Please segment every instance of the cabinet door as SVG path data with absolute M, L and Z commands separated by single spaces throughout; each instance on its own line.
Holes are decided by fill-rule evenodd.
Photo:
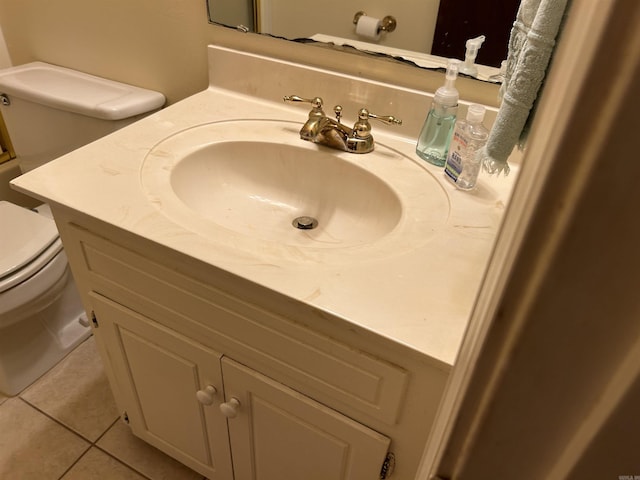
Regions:
M 126 407 L 130 425 L 134 434 L 212 480 L 228 480 L 233 478 L 226 420 L 218 408 L 224 399 L 220 366 L 221 355 L 146 318 L 92 292 L 91 299 L 99 324 L 96 335 L 104 335 L 120 392 L 125 398 L 121 399 Z
M 295 391 L 225 357 L 222 361 L 227 402 L 220 408 L 229 418 L 229 428 L 233 457 L 235 480 L 377 480 L 390 443 L 388 438 Z

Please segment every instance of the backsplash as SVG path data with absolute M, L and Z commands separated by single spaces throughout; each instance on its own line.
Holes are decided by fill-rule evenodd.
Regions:
M 209 49 L 211 85 L 244 94 L 250 92 L 251 96 L 261 98 L 268 101 L 280 101 L 284 95 L 297 95 L 308 98 L 321 97 L 324 101 L 324 110 L 329 116 L 335 104 L 343 106 L 343 121 L 348 124 L 356 119 L 358 110 L 363 107 L 378 115 L 392 115 L 402 119 L 402 126 L 389 126 L 380 122 L 372 121 L 373 130 L 385 130 L 391 135 L 405 137 L 412 141 L 418 136 L 433 95 L 418 90 L 391 85 L 384 85 L 385 95 L 379 94 L 382 83 L 353 76 L 335 76 L 328 70 L 311 67 L 303 69 L 299 65 L 286 61 L 279 61 L 257 55 L 248 54 L 244 56 L 242 72 L 238 74 L 223 66 L 233 64 L 233 57 L 237 52 L 224 49 Z M 488 127 L 492 125 L 496 112 L 496 108 L 488 108 L 485 123 Z M 461 99 L 461 115 L 465 114 L 468 103 Z M 308 111 L 310 107 L 306 104 L 297 104 L 295 108 Z M 270 63 L 269 69 L 264 67 Z

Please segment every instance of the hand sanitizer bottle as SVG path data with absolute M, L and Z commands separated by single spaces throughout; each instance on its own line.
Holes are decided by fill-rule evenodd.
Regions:
M 459 94 L 454 84 L 458 74 L 460 64 L 459 60 L 451 59 L 448 63 L 445 84 L 437 90 L 433 99 L 430 110 L 420 133 L 416 148 L 417 155 L 428 162 L 438 166 L 444 166 L 447 156 L 448 149 L 456 119 L 458 106 Z
M 482 124 L 486 109 L 480 105 L 473 104 L 469 106 L 467 113 L 466 120 L 459 120 L 456 125 L 446 161 L 444 173 L 446 177 L 462 190 L 472 190 L 476 185 L 481 163 L 479 151 L 487 141 L 489 134 L 488 129 Z

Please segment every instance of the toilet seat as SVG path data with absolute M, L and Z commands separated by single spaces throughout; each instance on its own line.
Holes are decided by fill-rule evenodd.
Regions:
M 66 283 L 69 273 L 68 262 L 65 252 L 62 250 L 55 255 L 51 261 L 26 280 L 5 291 L 0 293 L 0 329 L 14 324 L 37 311 L 42 309 L 56 301 L 59 297 Z
M 0 294 L 24 282 L 41 270 L 63 249 L 55 224 L 52 220 L 34 212 L 5 201 L 0 201 L 0 223 L 3 227 L 3 233 L 0 237 Z

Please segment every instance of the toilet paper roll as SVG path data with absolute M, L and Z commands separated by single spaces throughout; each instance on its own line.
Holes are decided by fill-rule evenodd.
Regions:
M 381 20 L 373 17 L 362 15 L 358 20 L 356 26 L 356 34 L 370 39 L 377 40 L 381 37 Z

